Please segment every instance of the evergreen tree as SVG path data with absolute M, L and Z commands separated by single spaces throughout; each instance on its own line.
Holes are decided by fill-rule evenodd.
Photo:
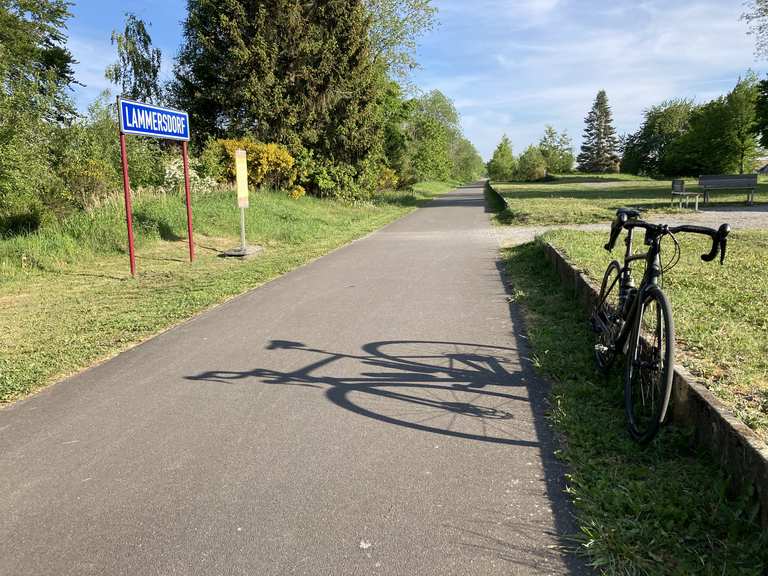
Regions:
M 531 181 L 540 180 L 546 176 L 546 160 L 538 146 L 531 145 L 521 154 L 518 160 L 516 175 L 520 180 Z
M 611 111 L 605 91 L 601 90 L 597 95 L 592 108 L 585 119 L 585 126 L 581 151 L 577 159 L 580 172 L 605 172 L 611 170 L 615 164 L 618 150 L 618 141 L 613 124 Z
M 307 147 L 326 160 L 358 165 L 381 146 L 381 119 L 378 113 L 379 93 L 383 90 L 382 71 L 373 64 L 369 43 L 369 17 L 362 0 L 331 0 L 309 3 L 298 0 L 188 0 L 188 15 L 184 25 L 184 42 L 177 63 L 174 90 L 179 105 L 190 111 L 196 137 L 251 134 L 259 140 L 284 144 L 294 149 Z
M 152 47 L 152 42 L 143 21 L 131 13 L 127 13 L 125 27 L 122 33 L 113 30 L 111 38 L 112 44 L 117 46 L 118 58 L 117 62 L 107 67 L 105 74 L 106 78 L 120 87 L 122 95 L 131 98 L 154 103 L 159 103 L 162 97 L 162 92 L 159 82 L 159 75 L 161 63 L 161 50 Z
M 488 163 L 487 168 L 488 177 L 492 180 L 501 181 L 505 181 L 512 180 L 515 176 L 517 169 L 517 163 L 513 153 L 511 142 L 505 133 L 496 148 L 491 159 Z
M 566 131 L 560 134 L 551 126 L 547 125 L 545 128 L 545 132 L 539 143 L 538 149 L 544 158 L 546 165 L 546 169 L 549 174 L 563 174 L 568 173 L 572 170 L 574 159 L 571 141 Z

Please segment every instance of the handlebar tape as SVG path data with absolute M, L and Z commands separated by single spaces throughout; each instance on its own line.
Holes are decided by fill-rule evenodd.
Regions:
M 701 256 L 701 260 L 708 262 L 714 260 L 720 252 L 721 256 L 720 263 L 724 263 L 727 241 L 727 237 L 731 230 L 730 224 L 722 224 L 719 228 L 717 232 L 712 238 L 713 242 L 710 252 Z

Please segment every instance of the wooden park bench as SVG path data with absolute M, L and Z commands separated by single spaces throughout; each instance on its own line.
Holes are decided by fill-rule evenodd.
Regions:
M 676 198 L 679 200 L 679 207 L 683 209 L 683 202 L 685 203 L 685 207 L 687 208 L 690 197 L 695 197 L 695 210 L 698 211 L 698 203 L 701 192 L 699 191 L 694 191 L 686 190 L 685 181 L 681 179 L 676 179 L 672 181 L 672 206 Z
M 740 175 L 704 175 L 699 177 L 699 186 L 703 188 L 704 192 L 704 203 L 707 204 L 709 200 L 709 190 L 738 190 L 743 189 L 747 190 L 747 204 L 753 204 L 755 190 L 757 186 L 757 174 L 744 174 Z

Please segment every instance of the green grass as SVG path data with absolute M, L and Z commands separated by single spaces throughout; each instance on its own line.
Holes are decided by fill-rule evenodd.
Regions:
M 220 251 L 238 245 L 239 217 L 232 192 L 198 195 L 193 199 L 195 231 L 198 259 L 191 265 L 187 260 L 185 205 L 180 198 L 140 194 L 135 202 L 134 221 L 137 237 L 137 280 L 129 276 L 124 213 L 119 201 L 90 214 L 78 214 L 59 224 L 46 226 L 31 235 L 0 239 L 0 403 L 8 402 L 125 349 L 205 309 L 259 285 L 378 228 L 409 211 L 430 195 L 450 189 L 450 185 L 431 183 L 414 193 L 383 194 L 371 202 L 353 204 L 307 197 L 293 201 L 284 194 L 264 192 L 252 194 L 246 222 L 248 242 L 265 247 L 257 258 L 246 261 L 217 258 Z
M 569 464 L 568 490 L 575 504 L 580 531 L 578 548 L 600 572 L 612 575 L 764 575 L 768 562 L 768 534 L 756 524 L 757 507 L 746 500 L 729 500 L 726 496 L 727 479 L 706 454 L 693 452 L 686 432 L 668 426 L 648 448 L 639 448 L 626 434 L 620 376 L 606 380 L 593 370 L 592 339 L 583 311 L 570 293 L 564 292 L 538 244 L 530 243 L 503 251 L 514 298 L 524 306 L 534 365 L 553 381 L 550 416 L 563 439 L 559 456 Z
M 576 224 L 610 222 L 615 216 L 616 209 L 623 206 L 643 208 L 655 212 L 668 213 L 680 212 L 678 208 L 671 207 L 671 180 L 658 180 L 628 175 L 575 175 L 558 177 L 553 181 L 538 183 L 494 183 L 494 187 L 507 201 L 508 209 L 499 214 L 498 221 L 503 224 L 525 225 Z M 716 191 L 711 194 L 711 204 L 745 204 L 747 191 Z M 768 184 L 759 184 L 755 196 L 755 202 L 768 202 Z M 697 189 L 696 180 L 687 180 L 687 189 Z
M 732 407 L 737 415 L 764 438 L 768 440 L 768 305 L 768 274 L 765 269 L 768 258 L 768 231 L 739 231 L 730 235 L 726 265 L 701 262 L 700 255 L 708 251 L 712 243 L 698 236 L 680 235 L 682 255 L 679 265 L 664 275 L 663 288 L 671 300 L 678 344 L 678 360 L 697 376 L 719 397 Z M 586 271 L 598 286 L 609 260 L 621 257 L 621 249 L 615 249 L 613 256 L 603 249 L 607 234 L 558 230 L 546 234 L 544 238 L 563 250 L 574 264 Z M 672 256 L 672 242 L 666 241 L 662 260 L 667 261 Z M 641 266 L 637 275 L 638 281 L 642 274 Z M 637 247 L 643 248 L 641 239 Z

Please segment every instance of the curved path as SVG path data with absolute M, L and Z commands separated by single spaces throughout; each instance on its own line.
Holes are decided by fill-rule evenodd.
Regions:
M 562 552 L 562 536 L 573 530 L 549 431 L 543 419 L 545 386 L 528 367 L 520 322 L 507 300 L 497 264 L 497 250 L 479 186 L 453 191 L 384 229 L 198 317 L 107 362 L 0 411 L 0 575 L 353 575 L 490 575 L 583 573 L 579 564 Z

